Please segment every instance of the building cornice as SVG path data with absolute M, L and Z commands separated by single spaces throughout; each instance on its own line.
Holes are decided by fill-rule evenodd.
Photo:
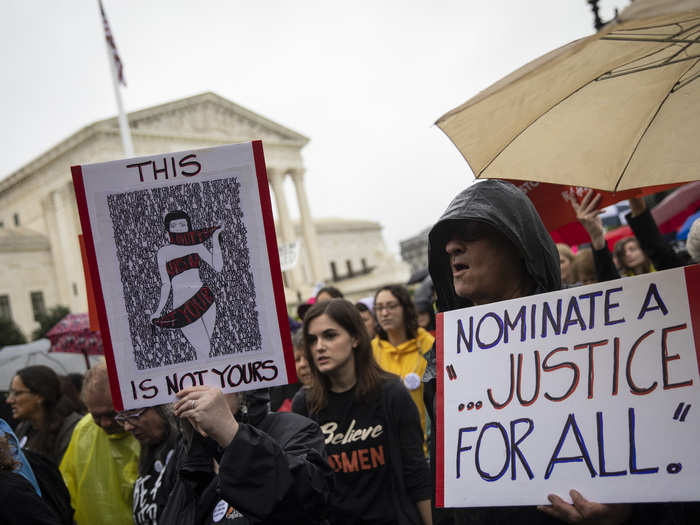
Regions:
M 300 148 L 306 145 L 310 139 L 301 134 L 234 103 L 212 92 L 206 92 L 201 94 L 165 103 L 129 113 L 127 117 L 130 123 L 157 117 L 182 109 L 209 102 L 227 108 L 235 114 L 258 124 L 271 131 L 284 136 L 284 141 L 267 140 L 266 143 L 278 147 Z M 32 160 L 0 181 L 0 194 L 21 182 L 59 157 L 100 133 L 111 135 L 119 133 L 117 117 L 111 117 L 87 125 Z M 148 138 L 186 139 L 214 144 L 226 144 L 232 142 L 243 142 L 251 139 L 236 137 L 215 137 L 204 135 L 183 135 L 137 130 L 132 130 L 132 136 Z
M 0 229 L 0 253 L 34 252 L 39 251 L 50 251 L 50 244 L 47 237 L 35 231 L 22 227 L 13 227 L 11 228 L 4 228 Z

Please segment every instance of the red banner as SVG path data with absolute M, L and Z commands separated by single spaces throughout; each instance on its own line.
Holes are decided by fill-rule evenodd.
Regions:
M 591 241 L 585 229 L 577 221 L 576 216 L 571 204 L 574 199 L 579 203 L 590 188 L 583 187 L 534 182 L 526 182 L 515 180 L 509 180 L 530 198 L 555 242 L 563 242 L 573 246 Z M 599 207 L 603 208 L 632 197 L 640 197 L 675 188 L 682 184 L 669 184 L 635 189 L 618 192 L 609 192 L 596 190 L 602 197 Z

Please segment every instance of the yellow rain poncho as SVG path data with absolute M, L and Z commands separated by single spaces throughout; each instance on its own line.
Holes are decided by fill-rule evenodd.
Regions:
M 400 376 L 406 385 L 406 376 L 414 373 L 418 381 L 417 384 L 412 384 L 409 379 L 407 387 L 412 398 L 418 409 L 425 441 L 426 435 L 426 410 L 423 398 L 423 387 L 422 378 L 426 368 L 427 362 L 423 356 L 433 345 L 434 337 L 422 328 L 418 328 L 417 336 L 395 347 L 387 340 L 381 339 L 377 336 L 372 341 L 373 354 L 380 367 L 387 371 Z M 424 448 L 427 453 L 427 447 L 424 442 Z
M 75 428 L 67 450 L 60 465 L 60 470 L 71 496 L 71 504 L 75 510 L 75 522 L 79 525 L 88 525 L 101 523 L 119 525 L 132 524 L 132 499 L 133 487 L 138 475 L 138 462 L 141 445 L 128 433 L 108 434 L 93 421 L 89 414 L 82 418 Z

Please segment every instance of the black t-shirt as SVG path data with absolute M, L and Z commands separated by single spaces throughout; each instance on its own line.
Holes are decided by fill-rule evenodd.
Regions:
M 171 448 L 163 451 L 165 457 L 156 458 L 153 463 L 149 472 L 138 477 L 134 485 L 132 514 L 135 525 L 157 525 L 159 515 L 162 508 L 158 507 L 157 501 L 163 499 L 162 497 L 157 499 L 166 466 L 175 451 Z
M 317 420 L 324 435 L 328 461 L 335 473 L 336 486 L 331 498 L 332 517 L 331 522 L 335 524 L 358 523 L 386 524 L 395 522 L 394 510 L 390 504 L 391 478 L 388 466 L 389 454 L 387 448 L 385 427 L 387 419 L 379 399 L 369 403 L 361 403 L 354 399 L 354 388 L 344 393 L 329 392 L 327 406 L 319 412 Z

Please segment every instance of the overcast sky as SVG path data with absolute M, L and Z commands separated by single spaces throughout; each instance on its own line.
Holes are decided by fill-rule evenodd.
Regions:
M 128 112 L 210 90 L 312 139 L 302 152 L 307 170 L 306 184 L 313 216 L 369 219 L 381 222 L 389 249 L 398 253 L 398 242 L 435 222 L 455 194 L 474 180 L 459 152 L 433 123 L 442 115 L 523 64 L 570 41 L 593 33 L 593 16 L 586 0 L 394 1 L 267 1 L 103 0 L 124 67 L 128 87 L 121 92 Z M 117 114 L 97 0 L 49 1 L 6 0 L 0 21 L 2 81 L 0 86 L 1 136 L 0 180 L 87 124 Z M 602 19 L 612 18 L 614 7 L 623 8 L 628 0 L 600 0 Z M 287 189 L 290 205 L 294 199 L 291 183 Z

